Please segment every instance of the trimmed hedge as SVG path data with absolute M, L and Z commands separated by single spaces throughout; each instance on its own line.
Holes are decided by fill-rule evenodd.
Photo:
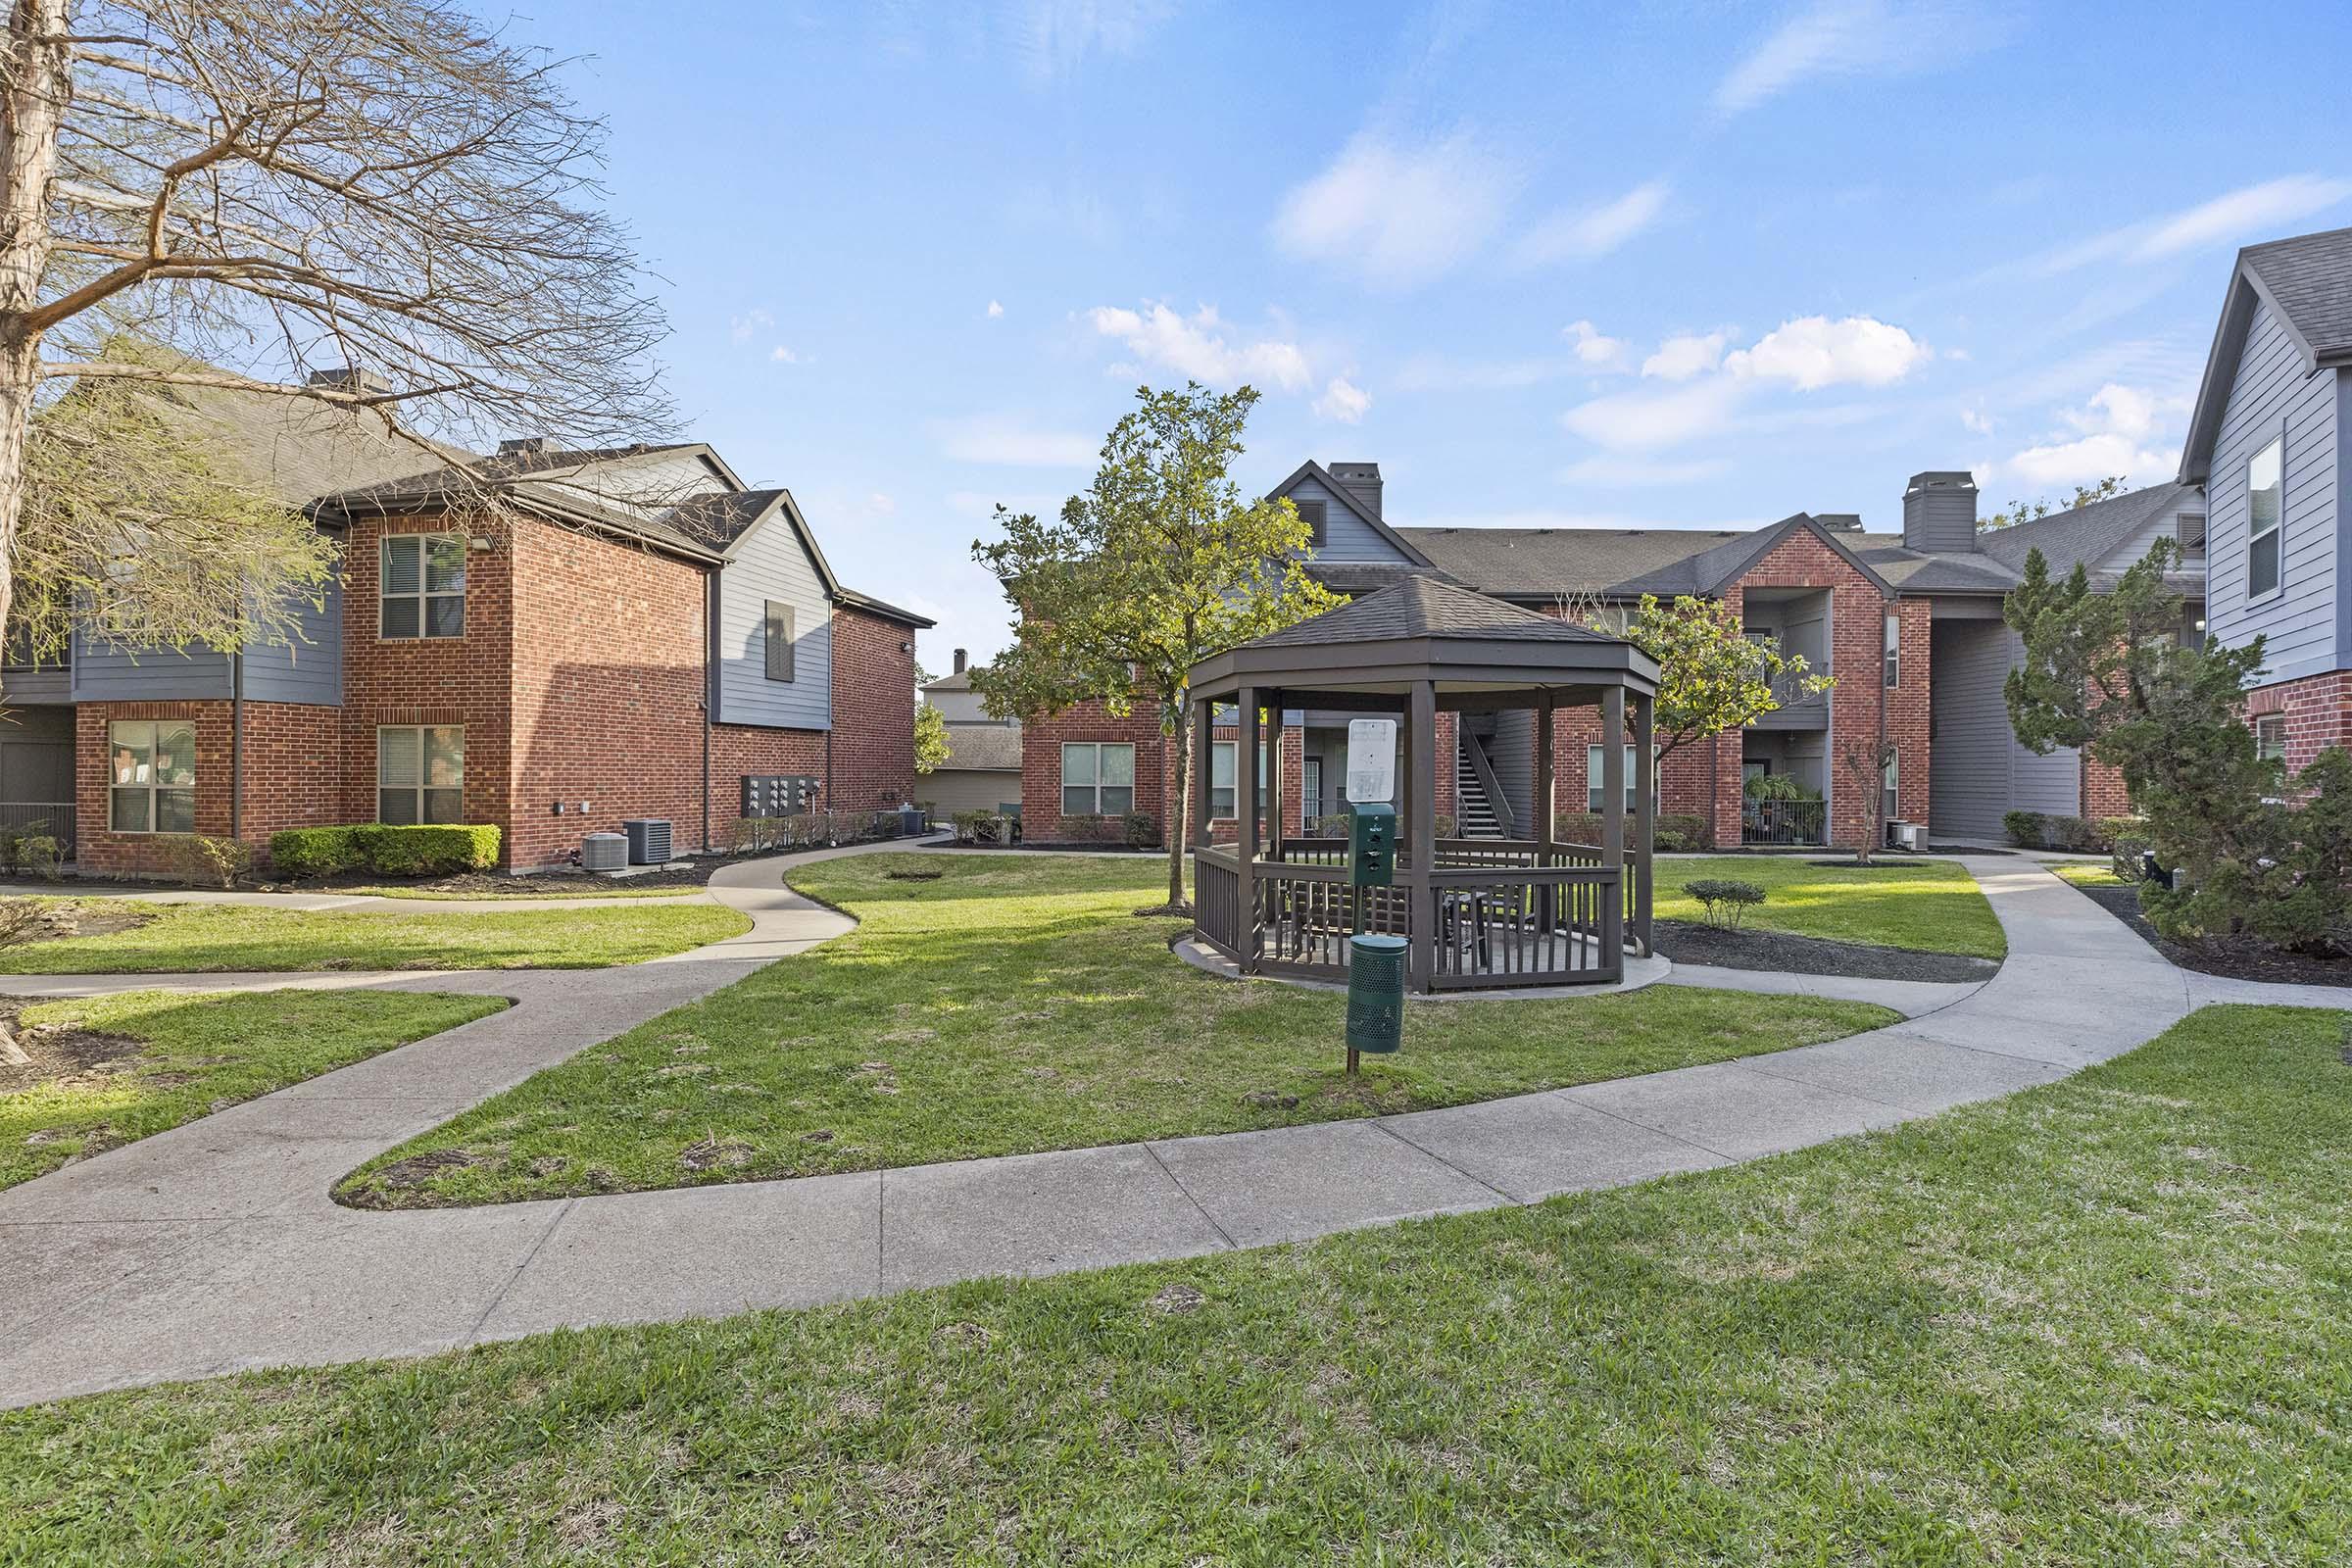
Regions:
M 497 863 L 502 831 L 494 825 L 416 825 L 362 824 L 281 831 L 270 838 L 270 859 L 278 873 L 291 877 L 326 876 L 360 868 L 388 876 L 423 876 L 491 868 Z

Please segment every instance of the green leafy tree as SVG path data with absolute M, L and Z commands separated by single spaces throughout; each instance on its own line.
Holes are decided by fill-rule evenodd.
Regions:
M 2006 510 L 1992 514 L 1980 521 L 1979 531 L 1991 531 L 2046 516 L 2060 508 L 2044 500 L 2029 503 L 2014 500 Z M 2107 476 L 2092 485 L 2076 485 L 2072 498 L 2062 504 L 2065 510 L 2075 510 L 2107 500 L 2122 492 L 2125 482 L 2124 475 Z
M 1681 595 L 1669 603 L 1645 594 L 1618 632 L 1659 663 L 1661 673 L 1653 734 L 1660 760 L 1695 742 L 1741 727 L 1782 707 L 1781 696 L 1811 696 L 1835 685 L 1834 677 L 1811 674 L 1803 657 L 1784 654 L 1775 639 L 1747 637 L 1739 613 L 1724 601 Z
M 1221 395 L 1190 382 L 1182 392 L 1138 389 L 1138 409 L 1121 418 L 1104 443 L 1094 483 L 1052 519 L 996 509 L 997 540 L 974 542 L 974 560 L 997 576 L 1019 612 L 1013 644 L 971 679 L 990 713 L 1035 718 L 1093 699 L 1116 715 L 1149 701 L 1174 743 L 1176 796 L 1167 811 L 1168 907 L 1182 908 L 1186 804 L 1192 801 L 1190 730 L 1183 722 L 1188 670 L 1220 651 L 1329 610 L 1344 602 L 1305 574 L 1311 532 L 1289 500 L 1245 500 L 1230 473 L 1256 392 L 1248 386 Z
M 947 761 L 951 754 L 944 716 L 938 709 L 928 704 L 918 704 L 914 712 L 913 732 L 914 746 L 914 767 L 917 774 L 928 775 Z
M 2305 783 L 2328 808 L 2318 815 L 2279 799 L 2284 771 L 2278 760 L 2262 758 L 2242 716 L 2244 696 L 2265 663 L 2262 638 L 2235 649 L 2197 644 L 2180 636 L 2184 602 L 2164 581 L 2175 547 L 2161 540 L 2106 593 L 2096 592 L 2080 564 L 2063 579 L 2052 578 L 2038 550 L 2029 553 L 2022 582 L 2004 602 L 2004 619 L 2022 638 L 2025 657 L 2006 682 L 2006 703 L 2019 741 L 2038 754 L 2075 746 L 2119 770 L 2161 862 L 2188 872 L 2180 891 L 2150 889 L 2145 900 L 2152 920 L 2172 936 L 2243 929 L 2299 945 L 2337 939 L 2319 935 L 2331 924 L 2309 913 L 2318 904 L 2341 911 L 2348 891 L 2340 878 L 2306 877 L 2329 856 L 2305 837 L 2347 813 L 2342 798 L 2329 801 L 2328 782 L 2352 798 L 2352 772 L 2334 763 L 2306 770 Z

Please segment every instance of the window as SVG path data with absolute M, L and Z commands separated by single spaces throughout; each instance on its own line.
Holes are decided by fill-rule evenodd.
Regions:
M 1234 819 L 1238 814 L 1236 788 L 1236 770 L 1237 741 L 1212 742 L 1210 772 L 1210 818 L 1215 819 Z M 1263 822 L 1267 808 L 1267 749 L 1261 741 L 1257 769 L 1258 813 Z
M 1588 746 L 1587 779 L 1588 811 L 1595 815 L 1602 812 L 1604 748 L 1598 744 Z M 1629 813 L 1637 809 L 1636 748 L 1630 744 L 1624 747 L 1625 790 L 1625 808 Z
M 124 833 L 189 833 L 195 831 L 195 732 L 188 721 L 117 721 L 110 724 L 110 830 Z
M 770 601 L 765 603 L 763 628 L 765 678 L 770 681 L 789 683 L 796 679 L 795 646 L 795 612 L 791 605 Z
M 2176 540 L 2180 558 L 2185 561 L 2203 560 L 2205 550 L 2206 516 L 2201 514 L 2181 513 L 2176 516 Z
M 1900 683 L 1900 622 L 1898 614 L 1888 613 L 1885 620 L 1885 663 L 1884 684 L 1886 689 L 1896 689 Z
M 1123 743 L 1065 743 L 1062 747 L 1062 815 L 1123 815 L 1133 810 L 1134 746 Z
M 1900 819 L 1899 793 L 1899 752 L 1890 751 L 1884 772 L 1883 787 L 1883 822 L 1889 823 Z
M 466 540 L 459 534 L 395 534 L 380 540 L 380 586 L 379 636 L 384 639 L 455 638 L 464 636 Z
M 2282 442 L 2277 438 L 2248 462 L 2248 483 L 2250 514 L 2246 571 L 2248 600 L 2259 599 L 2279 589 L 2281 554 Z
M 1307 523 L 1310 533 L 1310 545 L 1319 550 L 1326 544 L 1328 503 L 1320 501 L 1295 501 L 1294 505 L 1302 520 Z
M 2254 722 L 2258 758 L 2265 760 L 2282 760 L 2286 757 L 2287 727 L 2285 715 L 2280 712 L 2258 717 Z
M 464 821 L 463 784 L 465 734 L 463 726 L 391 726 L 378 728 L 379 821 L 389 824 L 452 824 Z

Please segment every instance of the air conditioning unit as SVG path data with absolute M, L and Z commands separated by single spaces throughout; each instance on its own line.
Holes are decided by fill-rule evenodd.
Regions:
M 630 863 L 644 865 L 665 865 L 671 858 L 671 822 L 667 819 L 628 819 L 622 823 L 626 838 L 628 859 Z
M 1925 851 L 1927 842 L 1927 831 L 1924 825 L 1895 819 L 1887 824 L 1889 842 L 1894 848 L 1915 852 Z
M 607 832 L 585 834 L 582 843 L 582 868 L 589 871 L 617 871 L 625 869 L 629 861 L 630 840 L 621 834 Z

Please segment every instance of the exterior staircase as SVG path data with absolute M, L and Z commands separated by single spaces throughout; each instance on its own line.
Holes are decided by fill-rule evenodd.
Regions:
M 1456 765 L 1456 831 L 1460 837 L 1499 839 L 1503 836 L 1496 813 L 1472 757 L 1472 748 L 1479 745 L 1477 737 L 1464 733 L 1457 743 Z

